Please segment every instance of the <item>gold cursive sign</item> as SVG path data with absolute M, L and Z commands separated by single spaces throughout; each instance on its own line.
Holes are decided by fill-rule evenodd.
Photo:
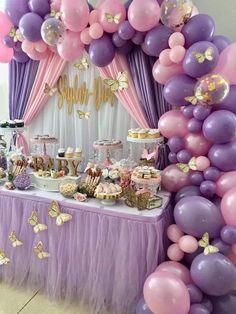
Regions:
M 94 79 L 92 92 L 90 92 L 85 81 L 79 87 L 78 82 L 78 75 L 75 75 L 73 81 L 73 86 L 69 86 L 68 78 L 67 74 L 59 77 L 57 84 L 58 96 L 58 108 L 62 110 L 64 103 L 66 101 L 68 114 L 70 115 L 72 114 L 74 105 L 78 104 L 87 106 L 91 96 L 93 99 L 93 103 L 97 112 L 100 109 L 102 104 L 109 102 L 111 106 L 114 106 L 117 100 L 115 94 L 108 88 L 104 86 L 102 78 L 100 77 Z

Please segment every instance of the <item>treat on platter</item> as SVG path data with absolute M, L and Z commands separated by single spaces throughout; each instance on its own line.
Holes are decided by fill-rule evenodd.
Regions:
M 139 166 L 135 168 L 132 175 L 132 178 L 147 179 L 156 179 L 160 177 L 160 171 L 154 168 L 154 167 L 143 166 Z
M 128 132 L 128 137 L 132 138 L 141 139 L 153 139 L 160 138 L 161 136 L 160 131 L 157 129 L 145 129 L 138 128 L 134 129 L 130 129 Z
M 102 175 L 102 171 L 101 170 L 96 163 L 89 162 L 84 172 L 86 173 L 86 177 L 84 182 L 83 183 L 81 188 L 82 188 L 87 195 L 93 197 L 94 195 L 95 190 L 97 186 L 98 185 Z
M 74 149 L 72 147 L 68 147 L 65 153 L 65 157 L 68 158 L 73 158 L 74 154 Z
M 114 201 L 120 198 L 122 193 L 122 189 L 118 184 L 108 183 L 100 183 L 96 188 L 94 196 L 99 199 L 104 200 Z
M 63 158 L 65 157 L 65 149 L 63 148 L 59 148 L 58 151 L 58 157 Z
M 82 149 L 80 147 L 76 147 L 74 152 L 74 156 L 72 157 L 78 158 L 82 156 Z
M 94 142 L 93 147 L 95 148 L 99 148 L 103 149 L 101 148 L 107 149 L 105 148 L 113 147 L 122 148 L 122 142 L 119 140 L 111 139 L 113 140 L 102 139 L 104 140 L 98 140 Z
M 75 150 L 73 147 L 69 147 L 65 150 L 64 148 L 59 148 L 58 153 L 58 157 L 61 158 L 65 158 L 69 159 L 76 158 L 80 158 L 82 155 L 82 149 L 80 147 L 76 147 Z
M 16 119 L 14 120 L 1 120 L 0 123 L 0 127 L 3 128 L 23 128 L 24 126 L 24 121 L 22 120 Z
M 60 178 L 65 176 L 65 171 L 61 170 L 62 171 L 49 170 L 51 171 L 44 171 L 40 169 L 36 174 L 40 177 L 45 177 L 55 179 Z
M 48 142 L 48 143 L 57 141 L 57 138 L 53 137 L 54 136 L 44 135 L 38 135 L 34 136 L 33 140 L 38 141 L 44 142 Z
M 69 198 L 74 198 L 74 196 L 78 191 L 78 185 L 75 181 L 67 180 L 61 183 L 60 183 L 59 187 L 59 191 L 64 197 Z

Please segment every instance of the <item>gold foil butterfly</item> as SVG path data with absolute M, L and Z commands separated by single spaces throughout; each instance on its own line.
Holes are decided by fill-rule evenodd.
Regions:
M 72 218 L 73 217 L 69 214 L 65 213 L 61 213 L 60 208 L 57 202 L 56 201 L 52 201 L 51 205 L 48 211 L 48 216 L 52 218 L 56 218 L 56 224 L 57 226 L 61 226 L 66 222 L 70 221 Z
M 10 263 L 10 259 L 6 257 L 5 252 L 0 250 L 0 267 L 2 265 L 6 265 Z
M 217 247 L 210 245 L 209 240 L 209 235 L 206 231 L 203 236 L 201 240 L 199 240 L 199 243 L 198 241 L 200 247 L 204 248 L 204 255 L 207 255 L 219 252 L 219 249 Z
M 39 223 L 37 214 L 34 210 L 28 220 L 28 224 L 29 224 L 35 228 L 33 228 L 34 232 L 34 233 L 38 233 L 46 230 L 49 228 L 46 225 Z
M 119 13 L 114 16 L 113 15 L 109 13 L 105 13 L 105 16 L 108 23 L 112 23 L 119 24 L 121 19 L 122 14 L 120 13 Z
M 178 163 L 175 165 L 180 169 L 185 173 L 187 173 L 191 170 L 195 170 L 193 171 L 197 170 L 196 163 L 196 157 L 195 157 L 191 158 L 191 159 L 188 164 Z
M 203 53 L 198 52 L 194 52 L 192 53 L 195 58 L 199 64 L 205 63 L 204 62 L 205 60 L 212 61 L 213 59 L 213 55 L 214 51 L 213 51 L 212 47 L 208 47 L 206 51 Z
M 62 15 L 62 12 L 57 12 L 53 9 L 51 9 L 51 11 L 50 16 L 56 18 L 56 19 L 60 19 Z
M 128 76 L 127 72 L 119 72 L 116 80 L 112 79 L 104 79 L 104 83 L 108 86 L 110 87 L 111 91 L 115 92 L 119 90 L 128 89 Z
M 49 88 L 51 87 L 47 84 L 49 83 L 45 83 L 44 89 L 44 93 L 50 96 L 52 96 L 57 92 L 57 88 L 56 87 L 52 88 Z
M 19 32 L 18 33 L 14 27 L 10 30 L 9 35 L 9 37 L 13 38 L 14 43 L 15 42 L 22 41 L 23 39 L 23 38 Z
M 15 230 L 14 232 L 13 230 L 9 236 L 9 240 L 11 241 L 12 245 L 12 247 L 17 248 L 15 247 L 21 246 L 23 245 L 22 241 L 18 240 L 16 234 Z
M 49 253 L 44 251 L 43 248 L 43 244 L 40 240 L 37 245 L 34 247 L 34 251 L 39 259 L 41 259 L 41 260 L 49 257 L 50 255 Z
M 77 110 L 77 112 L 79 119 L 84 119 L 82 118 L 87 119 L 89 119 L 91 115 L 91 113 L 89 112 L 84 112 L 80 110 Z
M 74 67 L 78 69 L 79 70 L 85 70 L 89 68 L 89 64 L 87 58 L 83 57 L 79 62 L 79 63 L 74 64 Z
M 193 96 L 188 96 L 190 97 L 185 97 L 184 100 L 192 104 L 193 105 L 197 105 L 198 101 L 197 97 Z

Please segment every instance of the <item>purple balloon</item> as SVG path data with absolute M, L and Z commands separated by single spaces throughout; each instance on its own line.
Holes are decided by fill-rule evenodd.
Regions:
M 198 105 L 194 108 L 193 113 L 194 117 L 199 120 L 202 121 L 206 119 L 207 117 L 211 112 L 211 108 L 210 108 L 206 106 L 200 105 Z
M 193 111 L 195 107 L 195 106 L 190 105 L 188 106 L 183 107 L 182 111 L 185 117 L 189 118 L 189 119 L 193 118 Z
M 211 167 L 207 168 L 204 172 L 204 176 L 205 180 L 209 180 L 215 182 L 217 181 L 220 176 L 220 171 L 215 167 Z
M 178 203 L 182 198 L 190 196 L 201 196 L 201 193 L 199 187 L 195 186 L 187 186 L 178 191 L 175 197 L 175 203 Z
M 196 186 L 200 186 L 200 185 L 204 180 L 204 178 L 202 172 L 199 171 L 195 171 L 191 173 L 190 172 L 189 176 L 191 183 Z
M 176 153 L 174 153 L 170 152 L 168 156 L 168 158 L 170 162 L 170 163 L 175 164 L 178 162 L 177 158 Z
M 139 301 L 136 307 L 136 314 L 153 314 L 145 302 L 144 298 L 142 297 Z
M 134 44 L 139 45 L 143 44 L 144 40 L 145 40 L 146 32 L 142 32 L 136 31 L 135 35 L 133 36 L 132 41 Z
M 158 25 L 151 30 L 147 33 L 145 38 L 144 45 L 145 49 L 150 56 L 159 57 L 160 53 L 165 49 L 169 48 L 168 41 L 170 36 L 173 32 L 171 29 L 166 26 L 162 25 Z
M 193 96 L 195 92 L 194 93 L 195 86 L 197 81 L 194 79 L 184 74 L 180 74 L 174 76 L 167 81 L 164 88 L 163 93 L 165 100 L 170 104 L 174 106 L 186 106 L 191 104 L 185 100 L 186 97 Z
M 206 180 L 208 181 L 203 181 L 200 186 L 200 190 L 203 196 L 205 196 L 205 197 L 210 199 L 213 198 L 213 197 L 216 192 L 216 183 L 212 181 Z
M 134 47 L 134 45 L 132 41 L 126 41 L 126 43 L 121 47 L 117 49 L 117 53 L 118 52 L 125 55 L 129 54 L 133 49 Z
M 41 38 L 41 27 L 44 21 L 38 14 L 34 13 L 27 13 L 20 19 L 19 26 L 20 31 L 23 36 L 28 40 L 32 42 L 35 42 L 40 40 Z
M 212 43 L 216 46 L 220 54 L 226 47 L 227 47 L 231 44 L 231 40 L 228 38 L 224 36 L 218 35 L 216 36 L 214 36 L 213 40 L 212 38 Z
M 114 32 L 116 33 L 113 33 L 112 37 L 112 41 L 113 43 L 116 47 L 120 47 L 124 46 L 124 45 L 126 42 L 126 40 L 123 40 L 118 34 L 118 32 Z
M 22 48 L 22 43 L 19 41 L 18 41 L 15 46 L 14 49 L 16 51 L 23 51 Z
M 14 39 L 8 35 L 4 37 L 3 42 L 6 46 L 10 48 L 14 48 L 16 44 L 14 41 Z
M 203 124 L 203 133 L 206 138 L 210 141 L 216 144 L 221 144 L 226 143 L 232 140 L 236 133 L 236 123 L 235 114 L 229 111 L 225 110 L 220 110 L 212 113 L 207 117 Z
M 135 34 L 135 30 L 131 25 L 129 21 L 125 21 L 121 23 L 118 30 L 118 35 L 124 40 L 128 40 L 132 39 L 132 38 Z
M 219 54 L 218 50 L 216 46 L 210 42 L 206 41 L 201 41 L 192 45 L 187 51 L 185 57 L 183 61 L 183 66 L 185 73 L 192 77 L 197 78 L 199 78 L 203 76 L 212 71 L 217 64 L 219 59 Z M 196 53 L 204 54 L 209 48 L 212 50 L 212 57 L 210 60 L 206 59 L 201 64 L 196 56 Z
M 230 87 L 230 90 L 228 94 L 224 100 L 214 108 L 217 110 L 221 110 L 223 109 L 228 110 L 236 114 L 236 86 L 234 85 Z
M 192 157 L 192 154 L 187 150 L 186 149 L 179 151 L 177 154 L 177 159 L 179 163 L 185 163 L 185 164 L 189 162 Z
M 187 264 L 190 265 L 191 265 L 194 259 L 203 252 L 203 248 L 198 247 L 197 251 L 196 251 L 193 253 L 188 253 L 190 254 L 185 253 L 184 259 Z
M 229 142 L 231 143 L 223 144 L 216 144 L 212 146 L 208 154 L 208 158 L 210 159 L 212 165 L 216 167 L 220 170 L 225 172 L 230 171 L 235 171 L 236 169 L 236 143 L 234 142 Z
M 212 296 L 221 296 L 229 293 L 232 289 L 235 283 L 235 270 L 234 266 L 230 260 L 222 254 L 218 253 L 214 253 L 207 255 L 201 254 L 195 258 L 191 266 L 191 276 L 195 284 L 205 293 Z
M 231 293 L 224 296 L 219 297 L 211 299 L 213 304 L 214 311 L 213 314 L 233 314 L 235 313 L 236 305 L 236 291 L 232 291 Z
M 201 303 L 203 299 L 203 294 L 202 292 L 196 285 L 192 284 L 188 284 L 187 287 L 190 297 L 191 304 L 196 303 Z
M 109 36 L 108 35 L 104 35 L 100 38 L 92 41 L 89 48 L 89 55 L 92 62 L 94 64 L 99 67 L 104 67 L 111 63 L 115 56 L 116 49 L 115 48 Z
M 21 63 L 25 63 L 29 61 L 30 59 L 29 57 L 25 52 L 21 51 L 16 51 L 15 50 L 13 59 L 18 62 Z
M 213 240 L 211 244 L 212 245 L 218 248 L 220 253 L 224 255 L 226 255 L 230 252 L 231 246 L 226 243 L 219 238 L 214 240 Z
M 226 243 L 230 245 L 236 244 L 236 227 L 230 226 L 226 226 L 222 228 L 221 233 L 221 239 Z
M 19 24 L 19 22 L 23 15 L 25 15 L 28 11 L 29 13 L 28 0 L 6 0 L 5 3 L 5 12 L 9 17 L 14 26 L 18 26 Z
M 189 310 L 188 314 L 210 314 L 210 312 L 204 305 L 200 304 L 192 304 L 190 308 L 190 312 Z
M 205 306 L 209 311 L 211 314 L 213 311 L 213 305 L 211 301 L 210 301 L 208 297 L 204 296 L 202 301 L 201 304 Z
M 183 27 L 181 31 L 185 38 L 185 47 L 188 48 L 195 43 L 201 41 L 211 41 L 214 35 L 215 29 L 215 23 L 213 19 L 209 15 L 203 14 L 198 14 L 190 19 Z
M 30 11 L 36 13 L 42 17 L 43 17 L 47 14 L 50 13 L 50 5 L 48 0 L 30 0 L 28 4 L 29 6 Z
M 183 139 L 178 136 L 171 136 L 173 137 L 169 138 L 167 145 L 168 145 L 171 151 L 172 152 L 177 153 L 184 148 L 185 144 Z
M 215 238 L 219 237 L 221 229 L 224 225 L 224 222 L 220 212 L 212 202 L 205 198 L 200 196 L 190 196 L 182 199 L 177 203 L 174 209 L 174 215 L 175 221 L 182 231 L 188 234 L 196 237 L 201 238 L 205 232 L 209 233 L 210 238 Z
M 202 123 L 201 121 L 196 119 L 197 118 L 191 118 L 193 119 L 189 120 L 188 124 L 187 128 L 188 126 L 188 131 L 191 133 L 199 133 L 202 129 Z

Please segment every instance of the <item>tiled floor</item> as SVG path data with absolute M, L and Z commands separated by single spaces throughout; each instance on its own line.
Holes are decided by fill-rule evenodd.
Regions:
M 63 303 L 59 304 L 55 304 L 50 302 L 46 297 L 41 295 L 39 292 L 35 291 L 30 292 L 23 290 L 18 290 L 1 283 L 0 284 L 0 314 L 94 314 L 83 308 L 83 309 L 76 306 L 63 304 Z

